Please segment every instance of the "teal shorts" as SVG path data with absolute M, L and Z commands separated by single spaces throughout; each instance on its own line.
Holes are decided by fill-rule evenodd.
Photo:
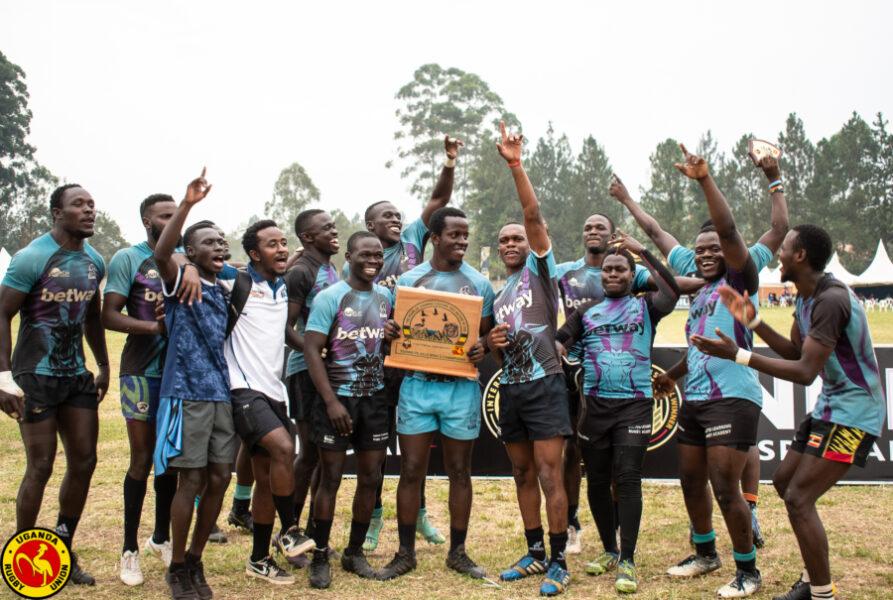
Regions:
M 479 436 L 481 416 L 481 393 L 478 381 L 465 379 L 454 379 L 442 381 L 420 379 L 414 376 L 406 376 L 401 384 L 397 412 L 397 434 L 410 435 L 439 431 L 444 436 L 458 440 L 474 440 Z
M 155 420 L 158 407 L 161 381 L 161 377 L 152 377 L 125 375 L 121 375 L 119 380 L 120 386 L 122 414 L 126 420 L 145 421 Z

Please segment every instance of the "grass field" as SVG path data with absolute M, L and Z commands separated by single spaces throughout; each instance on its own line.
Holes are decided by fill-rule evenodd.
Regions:
M 538 581 L 532 579 L 496 590 L 445 570 L 446 548 L 419 544 L 419 569 L 395 582 L 369 582 L 343 572 L 339 565 L 333 565 L 333 587 L 325 593 L 308 589 L 305 572 L 298 572 L 295 586 L 270 586 L 244 576 L 244 562 L 250 550 L 250 537 L 224 527 L 231 540 L 226 546 L 209 546 L 205 555 L 206 571 L 217 598 L 252 599 L 300 597 L 351 599 L 390 598 L 454 598 L 473 599 L 537 597 Z M 113 378 L 109 395 L 100 410 L 99 460 L 86 510 L 75 540 L 83 564 L 99 580 L 96 588 L 67 587 L 58 597 L 97 600 L 169 597 L 159 561 L 146 557 L 142 563 L 147 582 L 142 587 L 128 588 L 116 579 L 123 527 L 121 485 L 128 462 L 128 444 L 118 402 L 117 365 L 124 336 L 108 334 Z M 834 578 L 845 599 L 893 598 L 893 523 L 889 517 L 893 501 L 893 487 L 846 486 L 833 489 L 819 504 L 829 534 Z M 637 558 L 641 599 L 695 599 L 715 597 L 715 591 L 734 574 L 730 545 L 720 518 L 715 521 L 719 549 L 725 565 L 718 573 L 694 581 L 670 582 L 663 574 L 668 566 L 688 555 L 687 526 L 680 489 L 674 485 L 648 484 L 645 489 L 645 508 Z M 524 548 L 523 535 L 511 480 L 483 480 L 475 482 L 475 502 L 467 545 L 470 553 L 493 577 L 519 557 Z M 763 574 L 765 591 L 756 598 L 768 598 L 787 589 L 801 569 L 798 549 L 782 505 L 769 485 L 762 486 L 760 513 L 767 544 L 758 559 Z M 0 443 L 6 450 L 0 465 L 0 536 L 4 542 L 14 531 L 15 498 L 25 462 L 17 427 L 10 419 L 0 419 Z M 584 555 L 569 557 L 573 581 L 567 598 L 615 597 L 612 578 L 587 578 L 582 567 L 601 549 L 585 499 L 580 510 L 584 528 Z M 394 500 L 396 481 L 389 478 L 385 485 L 385 514 L 387 521 L 380 548 L 369 560 L 377 567 L 389 560 L 397 545 Z M 332 540 L 337 548 L 346 543 L 350 520 L 349 508 L 354 486 L 351 479 L 342 485 Z M 436 479 L 428 484 L 429 513 L 442 531 L 447 532 L 447 483 Z M 65 466 L 60 447 L 55 473 L 47 489 L 39 525 L 51 526 L 55 524 L 58 488 Z M 682 343 L 683 311 L 676 312 L 659 325 L 658 344 Z M 870 321 L 875 343 L 893 343 L 893 313 L 871 313 Z M 764 318 L 781 331 L 790 330 L 790 309 L 763 310 Z M 150 487 L 145 506 L 141 539 L 151 532 L 153 499 Z M 4 597 L 16 597 L 2 585 Z

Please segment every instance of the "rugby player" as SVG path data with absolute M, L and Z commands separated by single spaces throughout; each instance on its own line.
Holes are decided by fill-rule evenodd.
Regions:
M 320 452 L 320 483 L 313 502 L 314 538 L 316 546 L 309 571 L 310 586 L 319 589 L 327 588 L 332 583 L 327 549 L 334 516 L 336 497 L 341 482 L 348 447 L 353 447 L 356 464 L 357 483 L 354 496 L 349 542 L 341 557 L 343 569 L 364 578 L 377 577 L 363 553 L 363 544 L 369 525 L 390 434 L 389 401 L 385 392 L 383 362 L 385 326 L 392 312 L 391 291 L 372 282 L 380 274 L 384 261 L 382 244 L 374 233 L 364 231 L 355 233 L 349 238 L 345 255 L 350 267 L 347 279 L 334 284 L 317 294 L 304 333 L 305 360 L 318 395 L 311 410 L 314 440 Z
M 14 255 L 0 286 L 0 408 L 19 423 L 27 463 L 16 501 L 16 531 L 33 528 L 37 520 L 47 482 L 51 476 L 56 456 L 57 436 L 61 439 L 66 459 L 66 471 L 59 491 L 59 509 L 56 531 L 69 549 L 84 507 L 95 467 L 98 430 L 98 406 L 109 387 L 109 365 L 101 314 L 100 282 L 105 275 L 105 262 L 86 240 L 93 235 L 96 216 L 94 198 L 79 184 L 66 184 L 55 189 L 49 198 L 53 227 Z M 72 553 L 71 581 L 76 584 L 94 585 L 95 579 L 79 566 L 76 555 Z M 83 346 L 85 336 L 97 364 L 98 372 L 95 378 L 86 368 Z M 11 322 L 16 314 L 21 314 L 15 351 L 12 355 Z
M 857 297 L 847 286 L 823 271 L 833 251 L 832 240 L 825 230 L 813 225 L 797 225 L 786 235 L 779 254 L 782 282 L 794 282 L 797 289 L 795 320 L 788 340 L 761 321 L 752 302 L 738 291 L 726 286 L 718 290 L 726 307 L 738 320 L 739 324 L 754 330 L 781 358 L 774 358 L 750 353 L 717 327 L 718 340 L 698 335 L 691 340 L 702 352 L 746 365 L 773 376 L 807 386 L 821 373 L 822 388 L 813 411 L 802 422 L 788 451 L 774 475 L 773 484 L 784 502 L 805 566 L 802 576 L 787 594 L 776 596 L 777 600 L 812 600 L 835 598 L 836 590 L 831 577 L 827 534 L 816 508 L 816 501 L 844 476 L 852 464 L 863 467 L 875 441 L 881 432 L 885 416 L 885 399 L 880 380 L 879 369 L 865 313 Z
M 446 563 L 449 568 L 476 578 L 483 578 L 486 574 L 466 553 L 465 544 L 472 502 L 471 459 L 474 441 L 480 432 L 480 389 L 477 380 L 428 374 L 416 371 L 407 374 L 401 385 L 398 407 L 397 431 L 401 450 L 401 471 L 397 497 L 399 548 L 394 558 L 379 574 L 382 579 L 389 579 L 408 573 L 416 567 L 415 540 L 421 482 L 427 474 L 430 449 L 435 433 L 439 432 L 442 445 L 444 466 L 449 479 L 450 547 Z M 485 336 L 492 327 L 494 293 L 488 279 L 463 261 L 468 245 L 468 222 L 465 213 L 453 207 L 445 207 L 435 211 L 429 224 L 433 249 L 432 258 L 400 276 L 397 285 L 483 297 L 480 330 L 480 335 Z M 485 356 L 482 336 L 468 354 L 469 361 L 477 363 Z

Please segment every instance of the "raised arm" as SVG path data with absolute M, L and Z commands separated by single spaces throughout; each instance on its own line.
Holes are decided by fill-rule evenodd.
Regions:
M 673 165 L 682 173 L 699 183 L 705 195 L 711 220 L 719 237 L 726 265 L 739 272 L 743 271 L 749 257 L 748 249 L 745 242 L 737 229 L 731 210 L 724 196 L 717 186 L 709 171 L 707 163 L 702 157 L 689 153 L 683 144 L 679 144 L 684 156 L 684 162 Z
M 674 309 L 680 294 L 680 290 L 674 278 L 667 267 L 662 263 L 640 243 L 630 236 L 618 231 L 615 235 L 619 248 L 624 249 L 641 258 L 643 264 L 651 274 L 651 279 L 657 287 L 657 292 L 652 292 L 651 301 L 656 310 L 662 314 L 669 314 Z
M 465 144 L 460 140 L 446 135 L 444 141 L 445 152 L 447 157 L 431 196 L 423 210 L 421 216 L 422 221 L 427 228 L 430 219 L 435 211 L 445 206 L 449 203 L 453 189 L 456 160 L 460 149 Z
M 632 199 L 627 189 L 620 179 L 614 173 L 609 190 L 609 194 L 620 202 L 630 213 L 640 227 L 664 256 L 668 257 L 671 250 L 679 244 L 676 238 L 664 230 L 655 218 L 642 209 L 640 205 Z
M 534 253 L 541 256 L 547 252 L 551 246 L 546 225 L 541 213 L 539 204 L 532 185 L 521 163 L 523 135 L 517 134 L 507 135 L 506 128 L 504 122 L 500 121 L 501 143 L 497 143 L 497 148 L 501 156 L 506 160 L 513 177 L 524 217 L 524 225 L 529 244 Z
M 171 283 L 176 279 L 178 268 L 172 257 L 180 239 L 182 230 L 189 212 L 193 206 L 205 198 L 212 188 L 205 178 L 206 171 L 204 167 L 201 176 L 193 180 L 187 187 L 186 193 L 171 219 L 164 228 L 156 244 L 154 256 L 160 274 L 164 282 Z
M 763 234 L 758 241 L 764 245 L 771 251 L 773 255 L 777 252 L 789 228 L 788 208 L 781 180 L 780 172 L 777 160 L 770 156 L 765 156 L 760 160 L 759 165 L 766 177 L 770 186 L 771 209 L 770 222 L 770 229 Z

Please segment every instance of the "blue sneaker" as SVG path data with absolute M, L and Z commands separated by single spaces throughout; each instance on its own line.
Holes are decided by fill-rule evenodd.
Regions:
M 545 561 L 539 560 L 528 554 L 520 559 L 509 568 L 501 573 L 499 577 L 501 581 L 511 582 L 512 581 L 517 581 L 526 577 L 545 573 L 547 569 L 547 565 Z
M 571 579 L 570 574 L 555 561 L 549 567 L 546 577 L 540 587 L 540 596 L 556 596 L 566 591 Z

